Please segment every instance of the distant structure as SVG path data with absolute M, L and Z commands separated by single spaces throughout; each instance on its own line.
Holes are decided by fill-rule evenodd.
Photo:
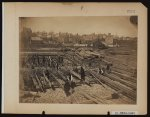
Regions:
M 38 32 L 32 32 L 31 28 L 25 28 L 24 26 L 20 32 L 20 48 L 28 49 L 40 47 L 44 48 L 49 47 L 62 47 L 60 46 L 69 47 L 90 47 L 102 49 L 110 47 L 128 46 L 131 45 L 133 48 L 133 45 L 136 49 L 137 39 L 137 37 L 127 37 L 123 36 L 121 37 L 110 33 L 106 34 L 100 34 L 102 33 L 97 34 L 93 33 L 89 34 L 74 34 L 66 32 L 61 32 L 57 33 L 53 32 L 44 32 L 46 31 Z
M 87 47 L 89 45 L 87 44 L 74 44 L 75 47 Z
M 108 35 L 105 39 L 105 43 L 109 46 L 113 45 L 113 37 L 110 32 L 109 34 L 108 32 Z
M 39 37 L 31 37 L 31 43 L 34 44 L 42 44 L 43 43 L 43 39 Z

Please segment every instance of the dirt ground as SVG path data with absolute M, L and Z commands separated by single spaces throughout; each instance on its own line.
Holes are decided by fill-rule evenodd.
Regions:
M 104 101 L 99 103 L 103 104 L 104 103 L 113 104 L 117 103 L 118 104 L 132 104 L 136 103 L 132 100 L 126 97 L 120 97 L 117 99 L 112 99 L 111 94 L 113 94 L 113 90 L 110 88 L 106 86 L 107 88 L 107 89 L 98 84 L 94 84 L 90 87 L 86 85 L 81 85 L 83 86 L 76 87 L 74 93 L 69 96 L 67 96 L 61 88 L 57 88 L 54 92 L 52 89 L 47 89 L 46 93 L 39 92 L 38 94 L 34 92 L 22 92 L 21 98 L 20 98 L 22 103 L 57 103 L 62 104 L 60 103 L 73 104 L 77 104 L 88 103 L 88 100 L 90 100 L 86 98 L 82 92 L 87 93 L 90 95 L 94 95 L 92 96 L 97 97 L 102 100 Z M 89 103 L 94 103 L 90 101 L 89 101 Z

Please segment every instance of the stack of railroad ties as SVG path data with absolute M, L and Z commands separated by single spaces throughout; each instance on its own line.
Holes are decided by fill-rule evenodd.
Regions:
M 71 62 L 75 65 L 75 64 L 78 66 L 82 66 L 86 72 L 86 73 L 90 74 L 95 81 L 104 87 L 106 85 L 110 87 L 115 90 L 116 93 L 121 94 L 130 98 L 134 100 L 136 100 L 136 78 L 133 77 L 135 76 L 130 76 L 120 72 L 121 71 L 117 71 L 117 69 L 113 68 L 113 64 L 107 61 L 103 58 L 98 58 L 101 65 L 101 67 L 99 67 L 99 72 L 95 72 L 97 71 L 95 69 L 91 69 L 88 65 L 83 62 L 84 61 L 82 57 L 76 53 L 71 54 L 71 53 L 64 55 L 64 58 Z M 55 89 L 55 87 L 59 87 L 64 89 L 65 82 L 67 81 L 67 74 L 66 76 L 65 72 L 69 71 L 73 77 L 75 77 L 81 80 L 81 77 L 80 72 L 77 72 L 73 69 L 69 69 L 66 67 L 59 67 L 59 69 L 44 68 L 40 68 L 32 70 L 31 77 L 32 80 L 35 87 L 37 91 L 40 91 L 45 92 L 46 90 L 46 88 L 50 88 Z M 89 84 L 91 83 L 89 78 L 87 74 L 85 77 L 86 82 Z M 107 72 L 105 72 L 105 69 L 107 69 Z M 111 70 L 110 68 L 111 66 Z M 106 66 L 108 67 L 105 67 Z
M 33 90 L 45 92 L 47 88 L 51 88 L 50 87 L 54 89 L 55 81 L 57 81 L 57 77 L 56 79 L 52 73 L 50 73 L 50 72 L 59 70 L 58 69 L 58 63 L 60 67 L 61 66 L 63 61 L 63 58 L 60 56 L 52 56 L 54 57 L 47 55 L 43 55 L 40 53 L 39 55 L 35 54 L 31 54 L 26 56 L 22 58 L 21 63 L 21 76 L 23 77 L 24 81 L 24 85 L 27 85 L 24 87 L 27 87 L 27 90 Z

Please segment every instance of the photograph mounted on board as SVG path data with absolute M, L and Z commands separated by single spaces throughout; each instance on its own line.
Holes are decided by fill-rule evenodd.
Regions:
M 134 105 L 137 104 L 137 58 L 138 24 L 138 16 L 60 16 L 58 17 L 19 17 L 19 103 L 31 103 L 76 104 L 130 104 Z

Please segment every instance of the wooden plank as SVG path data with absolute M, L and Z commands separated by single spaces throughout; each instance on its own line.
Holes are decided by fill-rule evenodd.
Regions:
M 36 80 L 32 77 L 32 80 L 34 85 L 37 90 L 40 88 Z
M 44 52 L 40 51 L 42 52 L 37 51 L 39 52 L 33 51 L 35 52 L 20 52 L 21 55 L 34 55 L 35 54 L 41 56 L 55 56 L 64 55 L 64 53 L 62 52 Z
M 90 100 L 91 100 L 97 104 L 103 103 L 101 102 L 100 102 L 94 98 L 83 92 L 81 93 L 80 91 L 80 94 L 84 96 L 86 98 Z
M 35 77 L 39 85 L 40 89 L 44 92 L 44 91 L 42 87 L 42 85 L 36 73 L 35 72 Z
M 64 76 L 63 77 L 63 73 L 59 70 L 57 72 L 61 78 L 65 81 L 68 79 Z
M 76 77 L 80 80 L 81 80 L 81 79 L 80 75 L 75 72 L 71 70 L 70 69 L 70 73 Z
M 126 74 L 130 76 L 130 77 L 133 76 L 133 73 L 129 72 L 119 69 L 112 68 L 112 71 L 122 74 Z
M 101 98 L 98 96 L 94 94 L 91 94 L 93 95 L 89 95 L 91 96 L 98 100 L 99 101 L 105 104 L 108 104 L 109 101 L 109 104 L 114 102 L 110 100 L 106 100 L 106 98 Z
M 59 82 L 54 74 L 51 74 L 53 77 L 61 87 L 63 89 L 64 89 L 63 85 Z
M 107 73 L 104 75 L 112 79 L 113 80 L 117 81 L 125 85 L 130 87 L 135 90 L 136 90 L 136 84 L 132 82 L 126 81 L 122 79 L 118 78 L 120 77 L 115 76 L 112 74 L 107 74 Z
M 122 68 L 118 65 L 114 65 L 116 66 L 112 66 L 112 68 L 117 69 L 123 70 L 128 72 L 133 73 L 133 69 Z
M 136 78 L 134 78 L 125 74 L 120 73 L 115 71 L 111 71 L 111 73 L 118 76 L 122 79 L 123 79 L 136 83 Z
M 104 84 L 92 73 L 90 72 L 94 79 L 96 79 L 99 83 L 100 84 L 105 88 Z
M 46 81 L 47 83 L 48 81 L 48 84 L 51 88 L 51 83 L 47 77 L 46 76 L 43 70 L 43 75 Z
M 88 99 L 91 100 L 97 104 L 107 104 L 107 100 L 103 99 L 100 98 L 95 95 L 91 94 L 90 94 L 86 91 L 87 92 L 83 91 L 79 91 L 79 93 Z

